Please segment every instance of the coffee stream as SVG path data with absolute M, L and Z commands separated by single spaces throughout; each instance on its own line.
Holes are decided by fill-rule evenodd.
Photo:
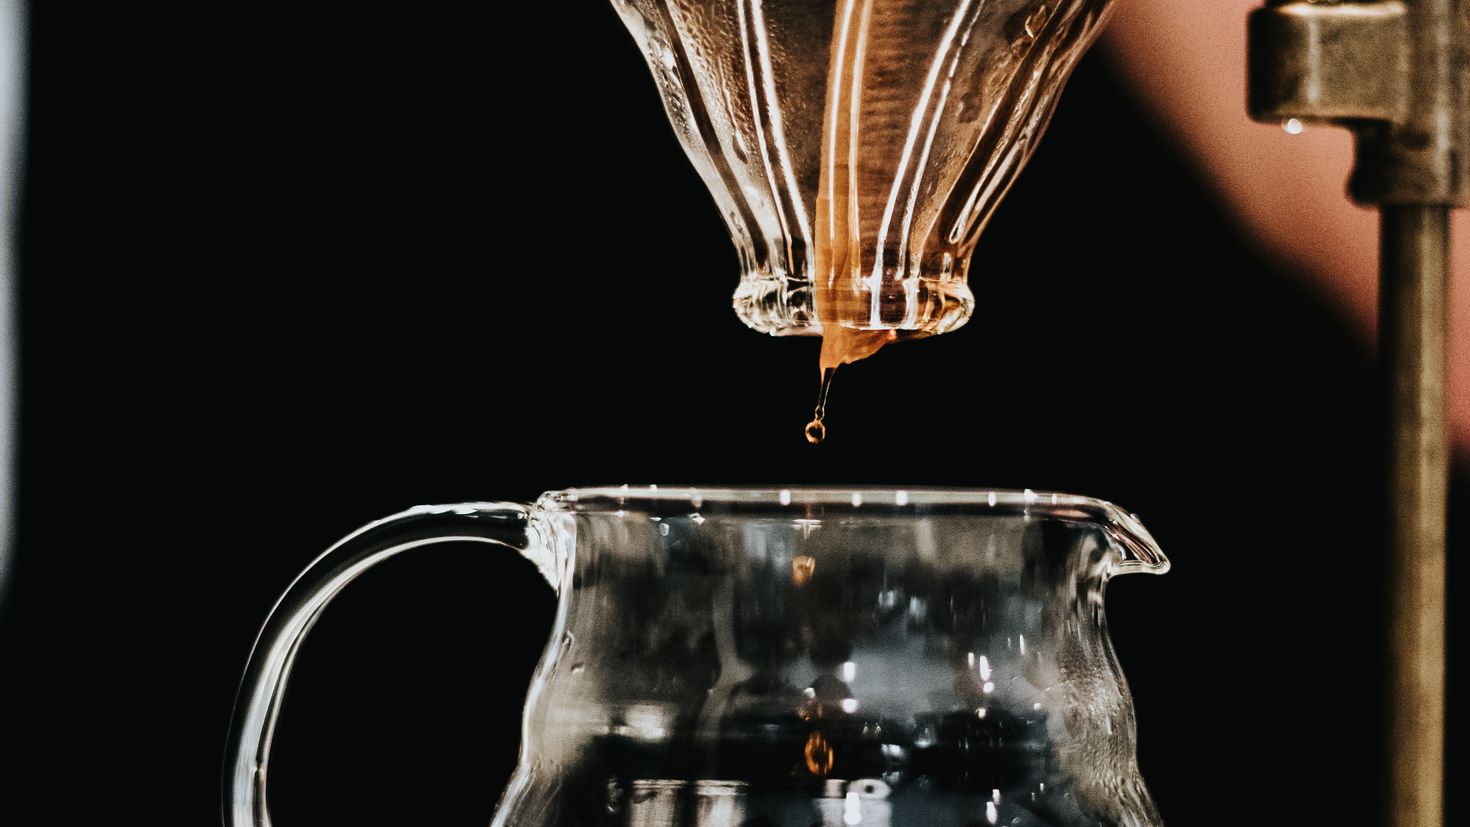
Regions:
M 827 401 L 833 379 L 840 365 L 865 358 L 898 337 L 895 330 L 856 331 L 841 327 L 834 322 L 830 328 L 825 328 L 820 359 L 821 378 L 813 418 L 806 426 L 804 432 L 808 442 L 815 445 L 824 441 L 826 434 L 825 420 Z
M 833 377 L 835 376 L 836 367 L 824 368 L 818 396 L 812 420 L 805 426 L 805 437 L 810 444 L 819 444 L 824 440 L 826 431 L 824 422 L 827 399 Z
M 839 6 L 831 45 L 814 234 L 814 304 L 824 334 L 820 356 L 821 383 L 813 420 L 806 426 L 805 436 L 812 445 L 824 441 L 826 430 L 823 420 L 831 383 L 837 367 L 866 358 L 897 338 L 895 329 L 855 329 L 851 320 L 869 318 L 879 297 L 877 289 L 853 290 L 863 279 L 863 218 L 872 223 L 888 184 L 870 170 L 865 177 L 858 159 L 865 138 L 871 143 L 888 143 L 892 110 L 897 101 L 885 99 L 881 89 L 865 90 L 865 76 L 881 76 L 883 66 L 910 59 L 902 27 L 870 0 L 847 0 Z M 864 94 L 872 92 L 871 98 L 865 110 Z

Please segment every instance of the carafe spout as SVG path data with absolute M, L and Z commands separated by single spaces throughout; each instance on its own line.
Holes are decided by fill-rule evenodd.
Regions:
M 1109 508 L 1107 531 L 1113 540 L 1117 554 L 1110 571 L 1111 575 L 1134 573 L 1163 574 L 1170 570 L 1171 564 L 1155 540 L 1136 515 L 1124 511 L 1115 507 Z

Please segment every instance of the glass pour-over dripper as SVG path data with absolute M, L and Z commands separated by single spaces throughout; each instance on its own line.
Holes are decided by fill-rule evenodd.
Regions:
M 740 256 L 742 278 L 733 298 L 736 312 L 749 327 L 775 335 L 823 334 L 823 368 L 862 358 L 891 340 L 948 332 L 967 322 L 974 300 L 966 281 L 970 257 L 982 228 L 1035 147 L 1071 68 L 1093 39 L 1111 2 L 1103 0 L 612 0 L 643 51 L 676 133 L 719 206 Z

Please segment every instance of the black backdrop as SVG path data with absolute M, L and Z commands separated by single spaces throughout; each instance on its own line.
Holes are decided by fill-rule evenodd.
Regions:
M 635 48 L 605 3 L 400 6 L 112 4 L 83 12 L 58 3 L 34 3 L 21 300 L 24 343 L 18 558 L 0 629 L 0 824 L 214 824 L 222 743 L 237 680 L 259 622 L 294 573 L 334 539 L 365 521 L 422 501 L 531 498 L 544 488 L 626 482 L 955 484 L 1069 490 L 1113 499 L 1140 513 L 1176 563 L 1168 578 L 1121 578 L 1109 596 L 1114 639 L 1136 697 L 1142 767 L 1170 824 L 1370 824 L 1378 797 L 1382 646 L 1375 524 L 1370 351 L 1339 310 L 1251 248 L 1179 153 L 1150 125 L 1098 55 L 1084 61 L 1042 148 L 985 237 L 971 273 L 979 304 L 967 329 L 845 369 L 833 393 L 829 444 L 813 450 L 799 436 L 815 391 L 815 342 L 765 339 L 742 328 L 728 308 L 736 261 L 709 199 L 676 145 Z M 526 563 L 463 549 L 388 564 L 342 595 L 305 646 L 278 737 L 273 785 L 278 824 L 485 824 L 515 757 L 521 696 L 551 617 L 552 599 Z M 1463 476 L 1451 542 L 1467 552 Z

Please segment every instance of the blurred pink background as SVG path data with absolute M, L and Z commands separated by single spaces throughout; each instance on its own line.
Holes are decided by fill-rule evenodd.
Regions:
M 1309 125 L 1302 134 L 1290 135 L 1281 126 L 1257 124 L 1245 112 L 1246 20 L 1261 0 L 1215 0 L 1209 3 L 1181 3 L 1176 0 L 1121 0 L 1101 45 L 1114 58 L 1143 101 L 1211 177 L 1242 226 L 1270 251 L 1306 276 L 1342 307 L 1369 341 L 1375 332 L 1377 300 L 1377 212 L 1352 205 L 1344 196 L 1353 153 L 1351 134 L 1339 128 Z M 1451 431 L 1458 453 L 1470 448 L 1470 264 L 1470 213 L 1461 209 L 1454 217 L 1454 275 L 1452 291 L 1449 396 Z

